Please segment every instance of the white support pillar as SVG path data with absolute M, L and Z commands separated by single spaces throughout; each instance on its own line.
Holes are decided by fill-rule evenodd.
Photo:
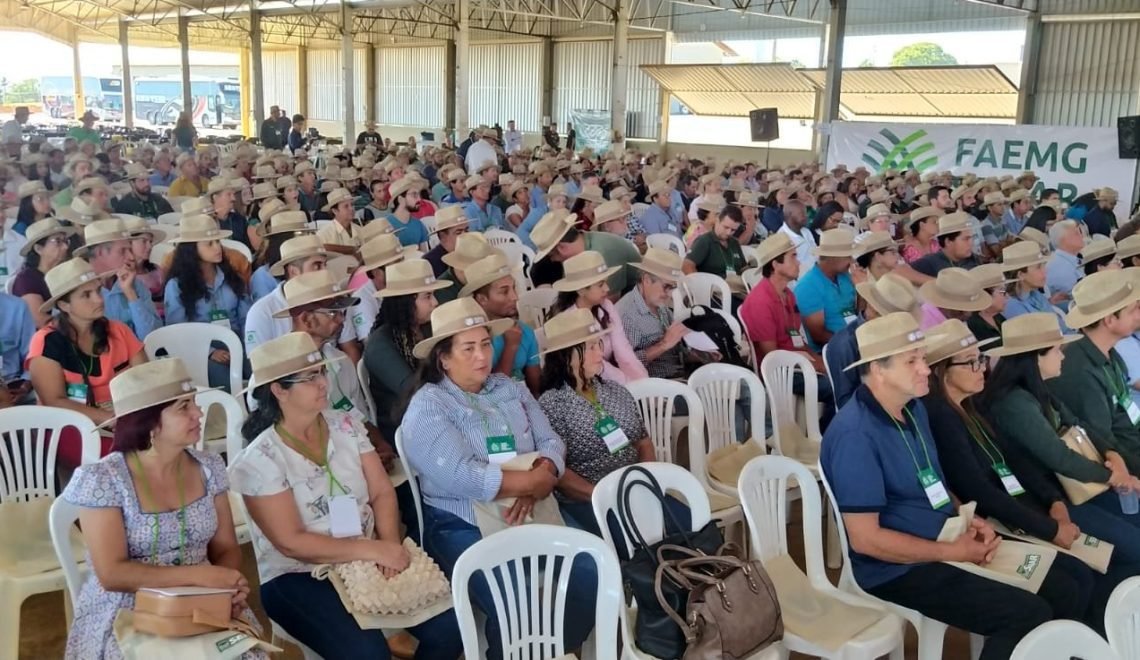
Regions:
M 614 9 L 614 31 L 610 102 L 611 110 L 611 134 L 621 136 L 620 143 L 624 143 L 625 139 L 626 118 L 629 72 L 628 58 L 629 8 L 628 0 L 617 0 Z
M 182 102 L 183 110 L 192 114 L 194 109 L 193 97 L 190 79 L 189 47 L 188 28 L 188 17 L 181 15 L 178 18 L 178 39 L 180 47 L 181 60 Z
M 456 0 L 455 6 L 458 12 L 458 25 L 456 30 L 455 49 L 455 79 L 454 112 L 453 124 L 455 128 L 457 144 L 466 139 L 469 129 L 469 108 L 468 104 L 470 53 L 470 0 Z
M 122 85 L 123 105 L 123 120 L 126 128 L 134 128 L 134 109 L 133 88 L 129 54 L 129 37 L 128 24 L 125 18 L 119 18 L 119 37 L 121 48 Z
M 839 112 L 842 81 L 843 44 L 845 39 L 847 0 L 830 0 L 830 10 L 827 31 L 827 50 L 825 84 L 822 92 L 823 96 L 816 121 L 823 129 L 820 135 L 818 157 L 821 163 L 825 162 L 830 137 L 829 124 L 839 119 Z
M 75 118 L 78 120 L 86 110 L 85 96 L 85 92 L 83 84 L 79 37 L 78 36 L 78 29 L 75 29 L 72 42 L 73 56 L 73 77 L 74 99 L 73 103 Z
M 341 0 L 342 49 L 345 125 L 344 144 L 348 145 L 352 144 L 355 137 L 354 61 L 352 13 L 348 0 Z
M 261 26 L 260 21 L 261 15 L 256 9 L 256 0 L 250 0 L 250 49 L 252 110 L 254 123 L 254 135 L 258 132 L 264 119 L 266 107 L 264 95 Z M 250 92 L 242 90 L 243 95 Z

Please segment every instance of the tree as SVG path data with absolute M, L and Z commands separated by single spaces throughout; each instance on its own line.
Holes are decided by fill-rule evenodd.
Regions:
M 27 79 L 10 84 L 5 90 L 4 97 L 5 102 L 10 104 L 21 103 L 33 103 L 41 100 L 39 79 Z
M 958 65 L 957 60 L 940 46 L 929 42 L 921 42 L 904 46 L 894 53 L 890 62 L 890 66 L 921 66 Z
M 858 68 L 871 68 L 875 67 L 875 63 L 869 58 L 865 58 L 858 64 Z

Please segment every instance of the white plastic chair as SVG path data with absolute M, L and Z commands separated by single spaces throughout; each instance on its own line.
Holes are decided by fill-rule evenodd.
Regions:
M 322 229 L 327 226 L 329 226 L 335 221 L 327 219 L 313 221 L 315 230 L 319 232 Z
M 563 631 L 572 562 L 581 554 L 589 555 L 594 562 L 598 579 L 594 631 L 582 650 L 593 649 L 597 658 L 611 657 L 617 647 L 617 625 L 623 597 L 621 570 L 616 554 L 603 540 L 587 532 L 567 527 L 533 524 L 503 530 L 481 540 L 466 550 L 457 560 L 452 577 L 452 593 L 466 658 L 484 657 L 480 650 L 480 633 L 469 591 L 470 580 L 480 573 L 489 586 L 498 619 L 504 658 L 552 658 L 573 650 L 566 648 Z
M 672 251 L 682 256 L 686 255 L 688 251 L 683 240 L 675 235 L 666 233 L 649 234 L 646 238 L 646 243 L 648 247 L 655 247 Z
M 11 296 L 14 288 L 15 280 L 16 280 L 15 276 L 9 275 L 6 279 L 4 283 L 5 292 Z
M 17 506 L 30 504 L 33 500 L 56 497 L 56 463 L 60 438 L 66 428 L 74 428 L 81 436 L 81 462 L 87 464 L 99 460 L 100 443 L 93 421 L 76 411 L 46 406 L 17 406 L 0 410 L 0 502 Z M 0 657 L 15 659 L 18 654 L 21 608 L 24 600 L 33 595 L 60 591 L 69 584 L 62 564 L 39 573 L 18 577 L 0 571 Z M 14 539 L 18 531 L 8 530 L 7 539 Z M 44 522 L 50 535 L 50 513 Z
M 157 224 L 178 226 L 183 215 L 179 212 L 170 212 L 159 215 L 157 219 Z
M 1105 622 L 1106 636 L 1113 649 L 1123 658 L 1140 658 L 1140 577 L 1131 577 L 1121 583 L 1114 589 L 1106 607 Z
M 428 216 L 424 218 L 421 218 L 421 223 L 423 223 L 428 233 L 428 244 L 429 248 L 434 248 L 440 243 L 438 235 L 436 231 L 437 223 L 434 216 Z
M 558 296 L 558 292 L 549 287 L 542 287 L 519 293 L 518 307 L 520 319 L 534 327 L 542 326 Z
M 195 199 L 195 197 L 189 196 L 167 196 L 167 200 L 173 209 L 180 209 L 183 202 L 191 199 Z
M 742 313 L 743 305 L 737 309 L 735 319 L 739 325 L 742 338 L 747 342 L 749 350 L 749 361 L 755 374 L 760 377 L 760 359 L 756 345 L 749 334 L 747 325 L 744 321 Z
M 785 629 L 783 641 L 788 650 L 812 656 L 850 660 L 871 660 L 890 653 L 892 660 L 902 660 L 904 651 L 904 621 L 896 615 L 888 612 L 879 604 L 842 591 L 833 586 L 826 574 L 823 559 L 823 543 L 819 521 L 821 513 L 821 501 L 817 489 L 810 488 L 796 488 L 795 493 L 802 501 L 802 525 L 806 572 L 812 587 L 825 596 L 855 606 L 878 610 L 883 614 L 880 620 L 833 652 Z M 787 538 L 789 491 L 789 479 L 794 479 L 797 484 L 811 484 L 815 479 L 804 465 L 789 458 L 780 456 L 762 456 L 749 461 L 740 474 L 738 490 L 750 532 L 751 555 L 763 561 L 789 553 Z
M 169 186 L 151 185 L 151 193 L 157 195 L 164 197 L 168 195 L 169 191 Z
M 513 233 L 496 227 L 492 227 L 485 230 L 483 234 L 488 244 L 493 247 L 500 247 L 507 243 L 516 243 L 520 242 L 517 236 Z
M 759 268 L 754 267 L 745 269 L 741 274 L 741 278 L 745 285 L 746 291 L 750 292 L 763 279 L 762 270 Z
M 419 531 L 419 545 L 423 547 L 424 524 L 422 503 L 418 480 L 418 475 L 414 470 L 406 453 L 401 428 L 397 427 L 395 434 L 395 446 L 403 471 L 407 478 L 412 493 Z
M 674 315 L 680 314 L 683 310 L 699 304 L 725 312 L 727 316 L 731 317 L 731 291 L 727 283 L 724 279 L 712 274 L 699 272 L 685 275 L 680 282 L 678 287 L 673 291 Z M 719 303 L 714 301 L 714 297 L 719 299 Z
M 833 393 L 836 391 L 835 384 L 835 380 L 830 363 L 829 362 L 828 355 L 830 343 L 826 344 L 825 343 L 821 352 L 821 357 L 824 365 L 824 369 Z
M 749 394 L 750 414 L 749 425 L 752 436 L 746 441 L 756 443 L 762 453 L 766 453 L 763 436 L 765 428 L 765 401 L 764 388 L 759 377 L 750 370 L 730 364 L 712 363 L 703 366 L 694 371 L 688 379 L 688 384 L 698 395 L 702 403 L 705 422 L 703 447 L 695 446 L 692 440 L 696 434 L 690 433 L 690 469 L 705 485 L 732 496 L 737 496 L 736 484 L 728 484 L 717 481 L 707 472 L 707 455 L 719 449 L 737 444 L 737 430 L 736 411 L 742 383 L 747 386 Z
M 74 612 L 84 580 L 85 564 L 76 562 L 72 542 L 71 531 L 83 508 L 58 497 L 52 504 L 49 513 L 49 526 L 54 552 L 64 575 L 67 594 L 71 604 L 71 611 Z
M 208 357 L 211 350 L 210 344 L 215 341 L 223 343 L 230 354 L 230 393 L 239 393 L 242 389 L 242 365 L 244 357 L 244 345 L 232 330 L 209 323 L 197 323 L 187 322 L 167 326 L 151 331 L 144 340 L 144 346 L 149 360 L 160 359 L 157 353 L 164 348 L 168 356 L 181 358 L 196 386 L 208 387 Z
M 649 209 L 649 204 L 641 202 L 631 204 L 631 213 L 635 218 L 639 218 Z
M 1042 624 L 1025 636 L 1018 644 L 1011 655 L 1009 660 L 1069 660 L 1073 658 L 1080 658 L 1084 660 L 1120 660 L 1124 658 L 1093 630 L 1081 623 L 1069 620 L 1054 620 Z
M 747 264 L 754 264 L 758 266 L 759 262 L 759 256 L 756 247 L 751 245 L 742 245 L 741 248 L 742 253 L 745 258 Z M 760 269 L 758 267 L 756 269 L 758 273 Z
M 530 279 L 530 270 L 536 260 L 536 254 L 533 249 L 519 241 L 504 243 L 496 246 L 506 254 L 509 263 L 513 265 L 521 264 L 523 269 L 516 271 L 516 279 L 519 293 L 535 289 Z
M 367 413 L 370 420 L 374 422 L 378 419 L 379 412 L 376 407 L 370 388 L 370 375 L 367 369 L 365 360 L 361 359 L 356 366 L 356 370 L 361 389 L 368 407 Z
M 241 242 L 236 240 L 227 238 L 221 240 L 222 248 L 237 252 L 245 257 L 248 262 L 252 264 L 253 256 L 248 246 Z
M 800 353 L 791 351 L 778 350 L 767 353 L 761 363 L 761 376 L 767 388 L 773 424 L 773 452 L 778 455 L 788 455 L 789 446 L 783 445 L 790 442 L 792 434 L 798 432 L 818 449 L 820 442 L 818 388 L 817 376 L 809 360 Z M 793 380 L 797 371 L 801 373 L 803 382 L 805 414 L 805 429 L 797 419 L 797 398 L 793 390 Z M 807 465 L 813 466 L 817 456 L 812 456 Z
M 220 405 L 226 418 L 225 430 L 226 434 L 224 438 L 208 440 L 205 436 L 206 432 L 205 418 L 203 420 L 200 439 L 196 446 L 200 450 L 204 450 L 220 454 L 226 451 L 228 460 L 233 457 L 228 455 L 231 449 L 231 440 L 236 436 L 239 440 L 238 451 L 244 447 L 244 441 L 241 436 L 241 427 L 245 420 L 246 412 L 244 407 L 239 398 L 220 390 L 204 390 L 195 395 L 195 401 L 202 411 L 204 418 L 212 405 Z
M 161 266 L 168 255 L 174 250 L 176 246 L 174 243 L 163 241 L 164 242 L 155 243 L 152 247 L 150 258 L 151 263 Z

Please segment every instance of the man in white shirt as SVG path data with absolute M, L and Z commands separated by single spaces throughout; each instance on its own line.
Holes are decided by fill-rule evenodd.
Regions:
M 701 195 L 694 199 L 690 206 L 688 215 L 690 222 L 698 222 L 697 214 L 700 202 L 711 197 L 720 197 L 722 189 L 721 179 L 718 175 L 710 173 L 705 175 L 700 179 L 701 187 Z
M 15 109 L 15 118 L 6 122 L 0 128 L 0 138 L 11 156 L 19 156 L 20 151 L 20 147 L 15 145 L 22 145 L 23 138 L 22 133 L 23 125 L 27 122 L 29 115 L 29 109 L 25 106 L 20 106 Z
M 323 210 L 332 214 L 332 222 L 324 226 L 317 232 L 317 236 L 324 244 L 326 250 L 340 254 L 353 255 L 358 247 L 357 231 L 358 226 L 354 224 L 354 200 L 351 192 L 343 188 L 338 188 L 330 192 Z
M 806 273 L 817 261 L 814 251 L 816 245 L 814 237 L 807 225 L 807 216 L 806 209 L 803 203 L 797 200 L 788 200 L 783 206 L 784 222 L 779 231 L 788 235 L 792 242 L 796 247 L 797 258 L 800 264 L 800 273 Z
M 493 129 L 486 127 L 480 127 L 476 134 L 480 139 L 471 145 L 467 152 L 465 160 L 465 168 L 467 172 L 476 172 L 487 160 L 498 164 L 498 156 L 494 145 L 497 135 Z
M 506 154 L 512 154 L 523 149 L 523 135 L 521 131 L 516 130 L 515 120 L 508 120 L 507 130 L 503 134 L 505 145 Z

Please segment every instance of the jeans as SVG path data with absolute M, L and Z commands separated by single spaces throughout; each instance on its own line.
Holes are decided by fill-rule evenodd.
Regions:
M 1063 570 L 1051 569 L 1037 594 L 981 577 L 944 563 L 932 563 L 914 566 L 903 576 L 865 590 L 878 598 L 912 609 L 944 623 L 987 637 L 979 660 L 1007 660 L 1018 642 L 1037 626 L 1054 618 L 1066 618 L 1079 609 L 1082 615 L 1088 603 L 1087 589 L 1081 604 L 1081 585 Z
M 1070 518 L 1082 531 L 1090 535 L 1113 543 L 1115 547 L 1112 558 L 1113 563 L 1122 562 L 1130 564 L 1140 564 L 1140 515 L 1126 515 L 1122 512 L 1116 492 L 1111 489 L 1081 505 L 1069 505 Z
M 601 533 L 590 502 L 571 502 L 561 501 L 559 505 L 560 511 L 567 526 L 589 532 L 600 537 Z M 687 532 L 691 529 L 691 511 L 687 505 L 670 495 L 666 495 L 665 506 L 667 510 L 664 516 L 666 534 L 674 534 L 682 531 Z M 612 511 L 608 516 L 607 521 L 611 536 L 614 540 L 615 551 L 622 561 L 628 560 L 630 553 L 623 540 L 620 518 Z M 673 524 L 672 518 L 676 519 L 677 524 Z
M 565 603 L 564 636 L 566 651 L 580 648 L 593 629 L 597 596 L 597 570 L 592 558 L 587 555 L 579 555 L 572 563 Z M 479 529 L 454 515 L 431 506 L 424 505 L 425 551 L 438 563 L 449 579 L 453 578 L 454 567 L 461 554 L 483 538 Z M 490 586 L 484 576 L 488 573 L 476 572 L 469 582 L 469 594 L 475 605 L 488 616 L 484 635 L 489 645 L 486 658 L 490 660 L 501 660 L 503 653 L 501 646 L 500 629 Z M 501 577 L 496 577 L 494 588 L 502 602 L 513 601 L 518 604 L 519 617 L 524 622 L 529 621 L 529 615 L 523 612 L 525 605 L 516 594 L 508 595 Z M 521 579 L 515 574 L 514 581 L 528 591 L 524 585 L 533 577 L 527 576 Z M 509 631 L 509 640 L 519 637 L 519 631 Z M 554 568 L 560 573 L 566 568 L 561 565 Z M 544 621 L 552 618 L 550 613 L 545 613 Z M 514 562 L 516 570 L 523 562 Z M 524 627 L 529 628 L 529 623 L 522 623 Z
M 391 656 L 383 632 L 378 629 L 361 629 L 342 603 L 330 581 L 313 578 L 309 573 L 288 573 L 271 579 L 260 587 L 260 595 L 267 614 L 290 635 L 323 657 L 350 660 L 388 660 Z M 415 656 L 416 660 L 456 660 L 462 653 L 462 642 L 454 610 L 449 610 L 407 630 L 419 641 Z

